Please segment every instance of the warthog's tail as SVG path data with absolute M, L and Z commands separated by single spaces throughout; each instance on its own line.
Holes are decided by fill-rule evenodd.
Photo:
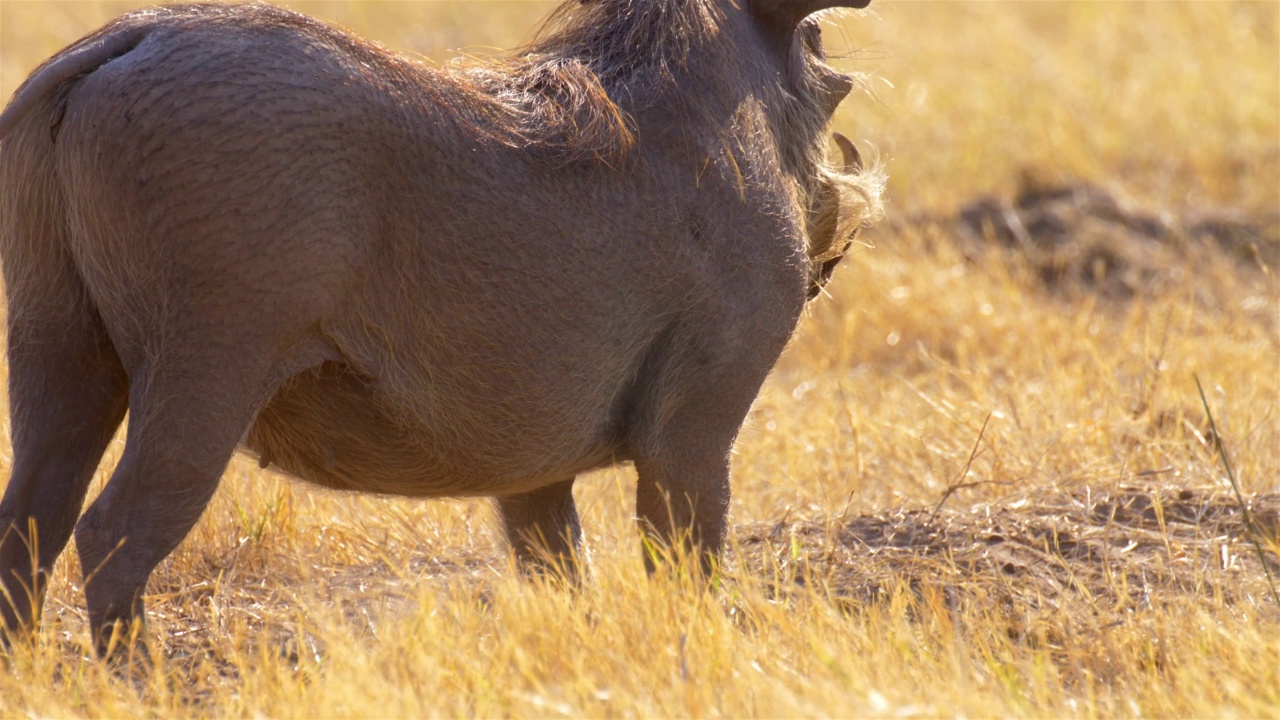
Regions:
M 146 26 L 135 26 L 112 31 L 110 27 L 83 40 L 76 45 L 51 59 L 33 73 L 16 92 L 6 108 L 0 115 L 0 143 L 6 138 L 11 130 L 39 100 L 61 85 L 92 72 L 110 61 L 132 51 L 153 28 Z

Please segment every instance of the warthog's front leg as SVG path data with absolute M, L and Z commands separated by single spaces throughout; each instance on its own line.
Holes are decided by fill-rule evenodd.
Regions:
M 645 566 L 653 573 L 658 559 L 669 554 L 695 562 L 708 580 L 714 571 L 725 540 L 730 498 L 730 452 L 759 389 L 785 343 L 790 327 L 780 327 L 769 333 L 753 331 L 748 321 L 736 317 L 748 304 L 735 302 L 727 291 L 719 302 L 706 302 L 706 317 L 695 318 L 684 333 L 672 333 L 652 350 L 650 363 L 637 380 L 645 392 L 629 419 L 627 448 L 638 473 L 636 512 L 645 541 Z M 798 292 L 790 298 L 798 307 L 801 300 Z
M 638 477 L 636 500 L 637 517 L 644 538 L 646 567 L 653 573 L 658 559 L 669 553 L 694 561 L 709 580 L 721 551 L 725 536 L 730 497 L 729 453 L 759 384 L 755 374 L 740 373 L 717 382 L 708 378 L 695 388 L 690 381 L 673 385 L 677 389 L 656 400 L 643 426 L 644 435 L 637 441 L 634 458 Z
M 581 526 L 572 493 L 573 478 L 535 491 L 497 498 L 496 502 L 508 538 L 521 570 L 527 574 L 546 572 L 562 573 L 574 580 L 580 573 Z
M 665 460 L 637 460 L 638 480 L 636 502 L 637 516 L 645 545 L 646 568 L 653 573 L 663 553 L 685 554 L 691 561 L 695 558 L 704 577 L 709 579 L 723 547 L 730 495 L 729 470 L 727 456 L 719 458 L 701 458 L 676 466 L 669 466 Z

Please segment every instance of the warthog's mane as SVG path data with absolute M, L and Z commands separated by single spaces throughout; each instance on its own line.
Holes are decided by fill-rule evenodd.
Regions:
M 624 160 L 637 141 L 636 113 L 659 106 L 671 117 L 704 123 L 702 129 L 728 152 L 732 146 L 745 155 L 774 151 L 801 206 L 808 209 L 804 218 L 812 258 L 827 259 L 843 251 L 844 240 L 882 216 L 880 197 L 886 180 L 878 164 L 855 176 L 827 165 L 826 134 L 831 108 L 826 106 L 823 72 L 835 74 L 824 66 L 805 62 L 788 88 L 773 82 L 760 87 L 731 87 L 742 65 L 760 61 L 733 45 L 750 41 L 727 35 L 726 18 L 717 0 L 566 0 L 548 17 L 534 41 L 510 57 L 454 61 L 449 73 L 462 82 L 478 106 L 492 105 L 476 117 L 471 129 L 490 139 L 544 153 L 553 162 L 596 160 L 612 165 Z M 762 108 L 778 147 L 769 151 L 760 142 L 760 128 L 741 126 L 742 118 L 728 116 L 735 108 L 714 106 L 724 102 Z M 817 43 L 815 25 L 805 46 Z
M 637 141 L 634 112 L 661 102 L 684 111 L 697 110 L 704 100 L 676 82 L 682 68 L 720 29 L 713 0 L 567 0 L 547 18 L 533 42 L 509 57 L 454 61 L 448 69 L 499 106 L 479 117 L 488 122 L 474 125 L 474 130 L 511 144 L 544 149 L 563 160 L 597 159 L 610 164 L 622 160 Z

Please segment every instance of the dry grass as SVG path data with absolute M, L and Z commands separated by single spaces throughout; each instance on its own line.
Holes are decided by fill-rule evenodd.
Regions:
M 83 605 L 73 549 L 59 562 L 39 646 L 14 652 L 0 676 L 0 716 L 772 715 L 1280 716 L 1280 617 L 1231 494 L 1192 377 L 1200 376 L 1274 571 L 1280 568 L 1280 293 L 1274 273 L 1280 253 L 1280 7 L 1273 3 L 883 3 L 827 33 L 851 67 L 876 73 L 876 98 L 852 98 L 836 122 L 851 137 L 877 144 L 892 174 L 890 221 L 841 267 L 764 390 L 735 452 L 734 547 L 719 590 L 703 595 L 670 578 L 645 579 L 633 530 L 630 470 L 605 471 L 578 484 L 593 562 L 593 581 L 577 595 L 514 580 L 484 503 L 416 502 L 320 492 L 235 461 L 204 520 L 152 579 L 152 644 L 164 664 L 147 678 L 126 682 L 86 655 Z M 326 2 L 299 6 L 392 44 L 444 59 L 447 47 L 509 46 L 523 40 L 547 2 L 422 3 Z M 7 96 L 36 62 L 130 4 L 0 2 L 0 95 Z M 121 450 L 117 442 L 105 460 L 98 488 Z

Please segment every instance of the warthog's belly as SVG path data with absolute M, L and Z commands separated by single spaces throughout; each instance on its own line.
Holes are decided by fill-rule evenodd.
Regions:
M 258 454 L 263 462 L 299 478 L 329 488 L 421 497 L 483 495 L 499 495 L 536 488 L 551 479 L 537 476 L 514 478 L 491 471 L 441 441 L 441 435 L 412 430 L 407 422 L 390 413 L 369 379 L 341 363 L 326 363 L 316 370 L 303 374 L 286 383 L 262 411 L 243 442 L 247 449 Z

